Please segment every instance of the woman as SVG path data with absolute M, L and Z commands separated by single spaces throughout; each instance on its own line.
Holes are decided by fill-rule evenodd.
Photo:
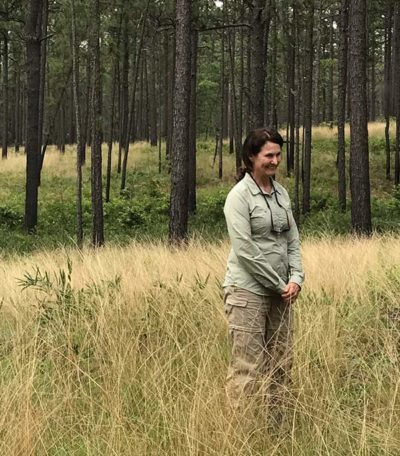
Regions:
M 269 397 L 269 403 L 278 401 L 284 385 L 289 377 L 291 362 L 292 304 L 299 295 L 304 278 L 300 254 L 299 234 L 291 211 L 289 195 L 283 187 L 272 179 L 280 163 L 283 140 L 279 133 L 266 128 L 251 130 L 244 143 L 242 153 L 245 167 L 243 177 L 227 195 L 224 211 L 232 247 L 229 257 L 224 285 L 224 301 L 232 343 L 232 356 L 228 372 L 226 389 L 231 405 L 235 408 L 243 403 L 247 406 L 249 397 L 254 395 L 262 385 Z

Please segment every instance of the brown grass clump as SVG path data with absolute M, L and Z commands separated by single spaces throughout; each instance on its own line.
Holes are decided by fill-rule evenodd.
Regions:
M 372 239 L 306 240 L 302 246 L 307 279 L 301 298 L 296 304 L 296 329 L 293 380 L 285 401 L 287 421 L 281 429 L 267 428 L 268 417 L 261 417 L 249 427 L 232 416 L 225 403 L 224 382 L 229 354 L 226 326 L 222 307 L 221 286 L 229 247 L 227 243 L 209 244 L 194 242 L 185 250 L 173 250 L 162 244 L 133 243 L 127 247 L 107 247 L 97 252 L 66 250 L 39 253 L 27 258 L 15 258 L 2 264 L 0 270 L 0 294 L 2 298 L 2 330 L 0 334 L 1 383 L 0 454 L 41 455 L 53 454 L 178 455 L 307 455 L 398 454 L 400 410 L 399 406 L 400 282 L 400 238 L 376 237 Z

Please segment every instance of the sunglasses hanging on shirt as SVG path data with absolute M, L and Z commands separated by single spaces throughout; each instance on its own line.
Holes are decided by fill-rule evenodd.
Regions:
M 257 186 L 266 203 L 270 213 L 271 219 L 271 232 L 279 234 L 280 233 L 289 231 L 291 227 L 290 226 L 288 210 L 281 205 L 279 201 L 277 196 L 277 192 L 272 180 L 270 177 L 270 180 L 277 205 L 285 213 L 286 219 L 286 223 L 279 224 L 280 226 L 275 226 L 278 225 L 274 221 L 273 213 L 272 211 L 267 197 L 252 175 L 253 174 L 249 173 L 252 179 Z

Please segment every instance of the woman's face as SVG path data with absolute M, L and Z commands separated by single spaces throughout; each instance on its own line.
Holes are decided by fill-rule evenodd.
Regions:
M 253 174 L 260 177 L 270 176 L 274 176 L 279 165 L 281 161 L 281 147 L 277 144 L 270 142 L 266 142 L 258 154 L 250 157 L 252 163 L 253 169 Z

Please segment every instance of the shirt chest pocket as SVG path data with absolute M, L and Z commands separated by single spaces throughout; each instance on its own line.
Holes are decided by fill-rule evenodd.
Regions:
M 269 210 L 266 206 L 263 207 L 256 205 L 250 213 L 250 217 L 251 233 L 255 235 L 262 235 L 266 234 L 271 231 L 270 214 Z

